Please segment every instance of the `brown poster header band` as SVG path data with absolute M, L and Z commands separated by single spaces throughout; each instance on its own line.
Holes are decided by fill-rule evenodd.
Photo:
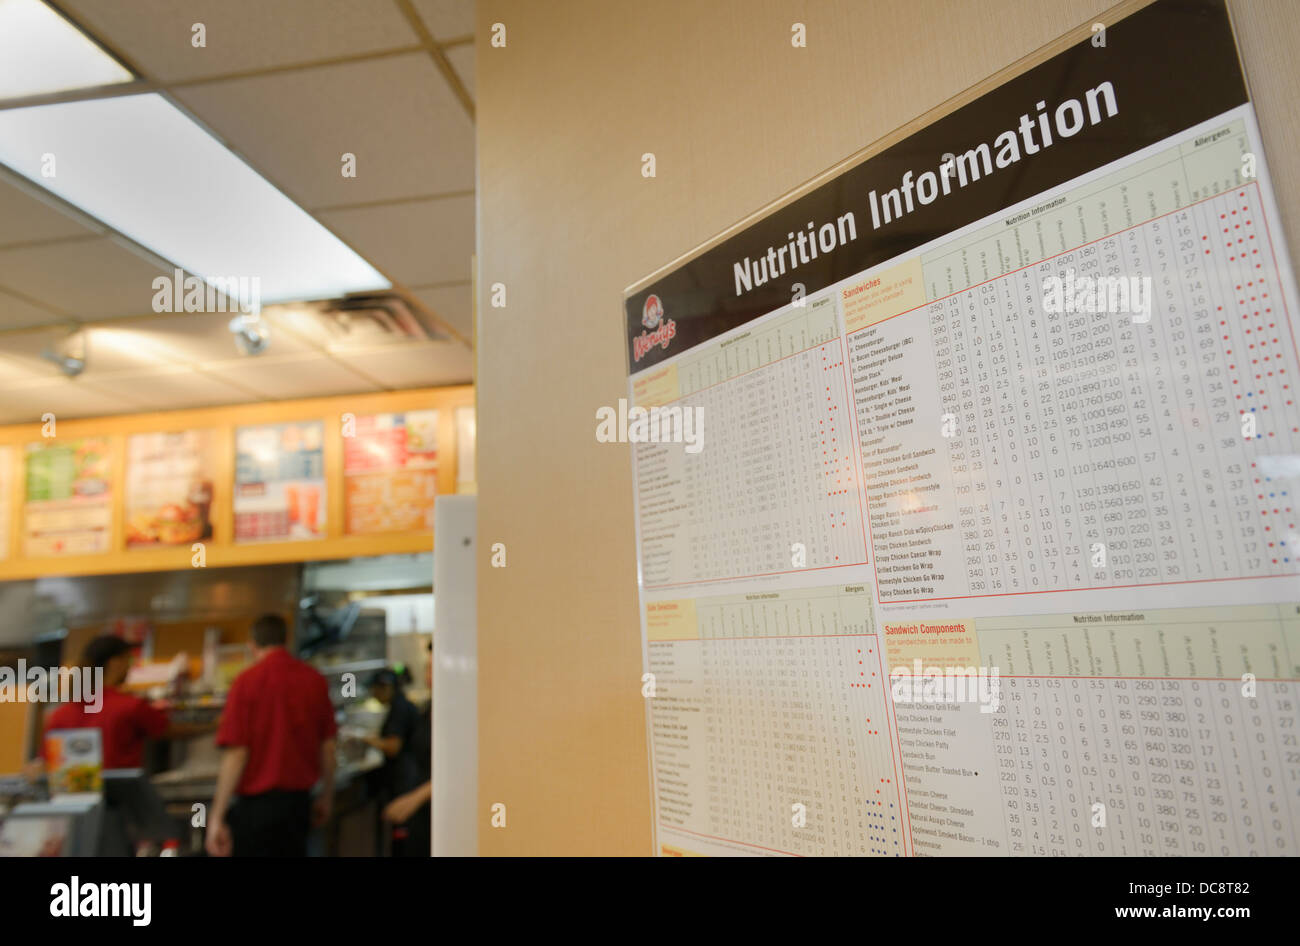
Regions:
M 1104 28 L 1104 46 L 1085 39 L 821 185 L 637 291 L 625 300 L 629 372 L 633 374 L 807 295 L 1249 101 L 1223 0 L 1160 0 Z

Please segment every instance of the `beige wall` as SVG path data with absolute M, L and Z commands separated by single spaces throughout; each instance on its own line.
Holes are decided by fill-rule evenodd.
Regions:
M 629 0 L 479 0 L 477 65 L 479 158 L 477 381 L 479 426 L 480 848 L 483 855 L 651 854 L 650 809 L 636 598 L 630 460 L 627 446 L 596 443 L 594 410 L 626 395 L 621 290 L 806 180 L 1107 10 L 1107 0 Z M 1300 183 L 1294 174 L 1300 133 L 1299 7 L 1291 0 L 1232 0 L 1231 5 L 1292 248 L 1300 247 Z M 508 286 L 508 308 L 490 309 L 486 294 L 496 281 Z M 809 48 L 793 50 L 788 38 L 793 21 L 807 24 Z M 496 801 L 507 804 L 507 828 L 491 829 L 487 810 Z M 639 157 L 648 150 L 657 156 L 658 178 L 642 179 Z M 493 542 L 507 544 L 507 568 L 487 567 Z M 486 44 L 494 22 L 507 25 L 506 49 Z

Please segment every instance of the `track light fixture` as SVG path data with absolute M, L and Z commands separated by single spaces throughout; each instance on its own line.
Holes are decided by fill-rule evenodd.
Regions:
M 56 365 L 68 378 L 75 378 L 85 370 L 87 359 L 87 343 L 85 330 L 75 329 L 66 336 L 42 351 L 42 357 Z
M 229 323 L 229 328 L 235 338 L 237 348 L 244 356 L 255 356 L 261 354 L 267 347 L 269 343 L 269 334 L 259 315 L 251 314 L 240 314 L 231 319 Z

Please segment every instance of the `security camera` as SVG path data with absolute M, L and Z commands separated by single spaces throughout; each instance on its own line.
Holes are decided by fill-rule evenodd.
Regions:
M 258 315 L 241 314 L 232 319 L 229 324 L 229 328 L 235 338 L 236 346 L 244 356 L 254 356 L 262 353 L 267 347 L 269 343 L 269 335 L 265 326 Z
M 54 364 L 69 378 L 75 378 L 85 370 L 87 359 L 87 346 L 85 333 L 79 330 L 73 330 L 56 344 L 46 348 L 42 353 L 42 357 Z
M 48 349 L 42 353 L 42 357 L 58 366 L 63 373 L 70 378 L 76 377 L 84 371 L 86 364 L 85 359 L 61 354 Z

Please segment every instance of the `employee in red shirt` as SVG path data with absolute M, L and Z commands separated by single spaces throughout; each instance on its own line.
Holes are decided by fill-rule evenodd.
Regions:
M 96 712 L 94 700 L 63 704 L 53 711 L 45 720 L 45 730 L 95 728 L 101 731 L 103 769 L 133 769 L 142 767 L 146 740 L 160 738 L 171 733 L 167 716 L 143 699 L 118 689 L 126 680 L 131 664 L 131 644 L 116 636 L 101 636 L 92 640 L 85 648 L 83 662 L 89 668 L 102 670 L 102 704 Z
M 305 856 L 310 829 L 328 820 L 334 788 L 336 721 L 325 678 L 309 665 L 292 657 L 286 650 L 287 625 L 278 615 L 267 615 L 257 620 L 251 629 L 255 663 L 237 677 L 229 692 L 216 739 L 223 751 L 214 801 L 208 824 L 206 848 L 212 856 Z M 320 789 L 313 804 L 310 790 L 319 781 Z

